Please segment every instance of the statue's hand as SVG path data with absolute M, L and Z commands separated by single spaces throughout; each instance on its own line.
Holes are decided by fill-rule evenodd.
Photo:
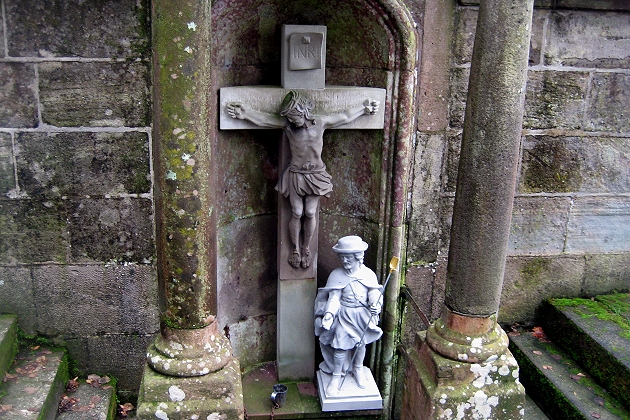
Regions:
M 334 319 L 332 314 L 328 312 L 327 312 L 323 318 L 322 321 L 322 327 L 327 330 L 330 330 L 331 327 Z
M 373 100 L 369 98 L 365 100 L 363 104 L 365 108 L 364 109 L 365 114 L 368 114 L 373 115 L 377 113 L 379 108 L 380 102 L 377 100 Z
M 230 116 L 231 117 L 237 119 L 244 119 L 244 115 L 246 111 L 246 110 L 243 104 L 236 102 L 232 102 L 227 104 L 227 111 Z
M 379 304 L 374 304 L 370 306 L 370 311 L 371 315 L 375 316 L 380 314 L 381 310 L 381 305 Z

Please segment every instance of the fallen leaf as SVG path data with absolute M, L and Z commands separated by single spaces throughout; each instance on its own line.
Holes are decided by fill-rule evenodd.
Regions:
M 122 405 L 119 405 L 119 412 L 122 417 L 126 417 L 128 412 L 133 410 L 136 408 L 130 403 L 126 403 Z
M 69 410 L 73 408 L 73 407 L 77 401 L 76 399 L 68 397 L 66 394 L 63 394 L 58 406 L 58 412 L 61 413 Z
M 111 379 L 107 376 L 105 376 L 100 378 L 99 378 L 98 382 L 101 384 L 105 384 L 109 382 L 110 380 Z
M 574 380 L 578 381 L 582 378 L 578 375 L 570 375 L 570 378 Z
M 4 382 L 17 378 L 17 375 L 14 375 L 7 373 L 6 372 L 3 381 Z
M 507 335 L 511 337 L 521 336 L 519 335 L 521 334 L 517 331 L 512 331 L 507 334 Z
M 551 357 L 555 360 L 560 361 L 562 358 L 563 357 L 557 354 L 551 354 Z
M 66 390 L 69 392 L 75 392 L 79 385 L 79 382 L 77 381 L 78 377 L 73 378 L 75 379 L 70 379 L 67 384 L 66 386 Z
M 0 405 L 0 413 L 12 410 L 13 409 L 13 405 Z
M 533 353 L 537 355 L 542 355 L 542 352 L 537 350 L 534 350 Z
M 543 327 L 538 326 L 533 328 L 532 329 L 532 335 L 537 338 L 546 338 L 546 336 L 542 328 Z
M 110 385 L 103 385 L 105 386 L 100 387 L 105 390 L 110 389 L 111 389 L 114 387 Z
M 547 365 L 543 365 L 543 369 L 546 370 L 553 370 L 553 366 Z
M 40 345 L 31 347 L 31 350 L 37 350 L 41 347 L 39 346 Z
M 46 363 L 47 361 L 47 360 L 46 356 L 42 356 L 44 355 L 37 357 L 35 361 L 38 363 Z
M 90 403 L 93 404 L 97 404 L 101 401 L 101 397 L 97 395 L 95 395 L 90 398 Z
M 594 402 L 601 406 L 605 406 L 605 399 L 604 399 L 600 397 L 595 397 L 594 400 Z
M 590 415 L 594 418 L 598 418 L 597 419 L 601 418 L 601 415 L 597 413 L 594 412 Z
M 580 372 L 580 373 L 577 374 L 577 376 L 584 377 L 588 376 L 584 374 Z
M 23 389 L 23 393 L 24 392 L 28 394 L 35 394 L 33 393 L 37 392 L 38 388 L 34 387 L 27 387 Z

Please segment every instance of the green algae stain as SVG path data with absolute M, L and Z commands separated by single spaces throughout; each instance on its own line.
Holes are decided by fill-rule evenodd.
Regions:
M 548 270 L 551 260 L 544 258 L 533 258 L 526 263 L 521 270 L 522 278 L 523 282 L 527 285 L 538 284 L 541 280 L 541 275 Z

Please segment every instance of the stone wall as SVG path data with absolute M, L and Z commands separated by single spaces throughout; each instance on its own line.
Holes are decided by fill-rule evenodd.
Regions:
M 155 257 L 151 160 L 150 33 L 148 1 L 102 0 L 96 2 L 41 0 L 2 0 L 0 35 L 0 311 L 18 314 L 20 328 L 27 334 L 44 335 L 69 348 L 71 356 L 83 372 L 116 375 L 120 389 L 134 389 L 138 387 L 147 344 L 158 329 L 157 283 L 154 262 Z
M 155 261 L 151 128 L 149 0 L 0 0 L 2 23 L 0 27 L 0 312 L 17 313 L 25 333 L 45 335 L 67 346 L 83 372 L 117 375 L 121 389 L 137 389 L 148 342 L 158 329 L 158 291 Z M 622 1 L 593 1 L 599 10 L 537 8 L 534 19 L 521 160 L 500 321 L 532 320 L 536 305 L 545 297 L 584 295 L 630 288 L 630 84 L 630 13 L 609 7 Z M 476 18 L 476 6 L 456 5 L 455 0 L 407 1 L 417 26 L 421 48 L 417 90 L 417 131 L 409 196 L 406 284 L 420 309 L 432 319 L 438 318 L 443 299 L 451 211 Z M 275 284 L 275 143 L 263 137 L 234 136 L 221 140 L 222 165 L 238 175 L 221 181 L 220 240 L 219 266 L 223 268 L 219 307 L 236 343 L 253 351 L 242 355 L 248 365 L 273 356 Z M 343 38 L 351 3 L 346 1 L 340 9 L 321 7 L 337 32 L 329 40 L 339 53 L 330 57 L 329 79 L 338 84 L 387 85 L 386 65 L 373 65 L 385 75 L 377 78 L 363 67 L 364 57 L 347 53 L 348 39 L 365 35 L 368 45 L 370 31 L 352 31 Z M 240 67 L 228 48 L 218 68 L 226 73 L 225 84 L 278 84 L 276 43 L 259 42 L 245 46 L 255 52 L 239 58 L 261 57 L 256 67 L 247 62 Z M 253 35 L 275 31 L 274 4 L 285 4 L 280 0 L 261 5 L 257 18 L 248 23 Z M 225 269 L 230 249 L 237 249 L 249 263 L 242 273 Z M 423 326 L 409 305 L 404 329 L 408 337 Z M 341 204 L 334 197 L 322 221 L 332 226 Z M 328 150 L 354 157 L 356 149 L 342 149 L 331 135 Z M 543 0 L 540 6 L 579 3 L 583 0 Z M 358 233 L 368 237 L 380 224 L 375 222 Z M 390 49 L 382 36 L 383 45 L 366 53 Z M 254 167 L 246 156 L 262 156 Z M 232 198 L 245 185 L 250 192 Z M 359 182 L 341 188 L 367 187 Z M 339 164 L 339 180 L 347 166 Z M 227 37 L 219 26 L 217 36 Z M 376 251 L 367 258 L 376 261 Z
M 542 300 L 550 297 L 587 295 L 630 289 L 630 111 L 630 12 L 619 4 L 596 2 L 599 10 L 572 10 L 537 8 L 534 14 L 520 164 L 499 322 L 533 321 L 535 309 Z M 449 228 L 457 174 L 458 159 L 477 13 L 477 6 L 457 6 L 453 14 L 454 35 L 452 40 L 440 40 L 451 53 L 448 86 L 443 86 L 443 100 L 420 108 L 409 231 L 407 285 L 420 309 L 432 319 L 439 317 L 443 298 L 449 239 Z M 422 65 L 419 101 L 427 94 L 421 81 L 432 75 L 439 80 L 439 72 Z M 423 326 L 409 307 L 406 335 Z M 442 10 L 443 19 L 450 19 L 449 11 Z M 431 50 L 425 35 L 424 48 Z

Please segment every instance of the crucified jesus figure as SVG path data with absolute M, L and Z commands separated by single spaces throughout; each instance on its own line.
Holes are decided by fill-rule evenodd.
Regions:
M 327 173 L 325 165 L 321 158 L 324 130 L 339 127 L 349 123 L 363 115 L 373 115 L 378 111 L 379 101 L 366 99 L 362 105 L 355 106 L 333 115 L 311 115 L 314 104 L 298 92 L 292 90 L 285 97 L 281 105 L 279 115 L 265 113 L 253 110 L 241 103 L 232 102 L 227 105 L 228 114 L 233 118 L 247 120 L 262 127 L 283 129 L 288 138 L 291 154 L 290 163 L 283 169 L 275 189 L 289 199 L 292 211 L 292 215 L 289 225 L 289 232 L 292 248 L 288 261 L 291 266 L 307 268 L 312 263 L 311 248 L 311 240 L 317 227 L 317 210 L 321 196 L 329 196 L 333 188 L 331 176 Z

